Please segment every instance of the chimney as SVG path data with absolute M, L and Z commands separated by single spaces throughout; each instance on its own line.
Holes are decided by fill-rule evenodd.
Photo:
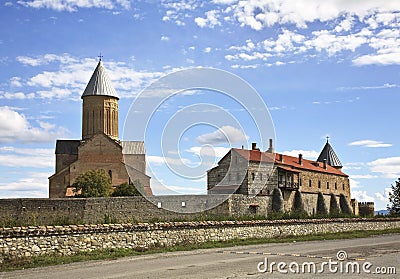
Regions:
M 258 149 L 257 147 L 257 143 L 253 142 L 252 145 L 252 150 L 255 150 L 260 151 L 259 147 Z
M 279 154 L 279 161 L 283 163 L 283 155 L 281 154 Z
M 267 151 L 269 153 L 274 153 L 273 143 L 273 139 L 269 139 L 269 147 Z
M 300 154 L 299 153 L 298 162 L 299 160 L 299 165 L 302 165 L 302 158 L 303 160 L 302 156 L 304 155 Z
M 327 169 L 327 160 L 325 159 L 323 159 L 323 168 L 326 169 Z

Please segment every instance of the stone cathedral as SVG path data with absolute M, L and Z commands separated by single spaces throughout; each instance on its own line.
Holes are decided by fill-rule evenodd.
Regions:
M 56 159 L 55 174 L 49 177 L 49 198 L 59 198 L 73 196 L 74 194 L 72 185 L 77 177 L 89 170 L 99 169 L 103 169 L 109 174 L 113 187 L 126 182 L 130 183 L 135 180 L 139 180 L 144 187 L 145 194 L 149 195 L 153 194 L 150 187 L 150 177 L 146 175 L 146 158 L 144 142 L 140 141 L 125 141 L 121 142 L 118 137 L 118 96 L 110 81 L 106 71 L 100 58 L 99 62 L 84 91 L 81 97 L 83 101 L 82 112 L 82 139 L 78 140 L 57 140 L 55 153 Z

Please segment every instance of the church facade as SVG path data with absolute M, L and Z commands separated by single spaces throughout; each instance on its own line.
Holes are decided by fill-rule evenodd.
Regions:
M 144 187 L 144 194 L 151 195 L 152 193 L 150 186 L 150 177 L 146 175 L 146 155 L 144 142 L 140 141 L 120 141 L 118 137 L 118 103 L 119 99 L 117 94 L 111 83 L 106 71 L 100 59 L 94 72 L 81 97 L 83 101 L 82 110 L 82 138 L 79 140 L 57 140 L 55 153 L 56 159 L 55 174 L 49 177 L 49 198 L 59 198 L 73 196 L 74 194 L 72 185 L 77 177 L 89 170 L 103 169 L 109 174 L 113 187 L 123 183 L 131 183 L 135 180 L 139 180 Z

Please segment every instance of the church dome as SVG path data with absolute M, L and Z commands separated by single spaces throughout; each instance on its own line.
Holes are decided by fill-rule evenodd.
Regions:
M 83 94 L 82 94 L 81 98 L 88 96 L 109 96 L 114 97 L 118 99 L 118 97 L 117 93 L 112 85 L 104 66 L 103 65 L 101 60 L 100 60 L 85 89 Z

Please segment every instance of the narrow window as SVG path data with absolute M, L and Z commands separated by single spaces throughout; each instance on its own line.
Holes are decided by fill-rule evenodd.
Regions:
M 109 170 L 108 173 L 111 180 L 112 180 L 112 170 Z
M 92 114 L 92 134 L 94 134 L 94 129 L 95 117 L 95 113 L 93 109 Z
M 321 181 L 318 181 L 318 188 L 321 188 Z
M 263 179 L 263 176 L 261 172 L 259 175 L 260 177 L 260 181 L 264 180 Z
M 345 189 L 345 184 L 343 182 L 342 187 L 344 191 Z
M 327 189 L 329 189 L 329 182 L 327 182 Z
M 337 182 L 335 182 L 335 190 L 337 190 Z
M 312 187 L 312 180 L 310 178 L 309 183 L 309 187 Z
M 255 176 L 255 174 L 254 173 L 250 174 L 252 175 L 252 179 L 254 182 Z

